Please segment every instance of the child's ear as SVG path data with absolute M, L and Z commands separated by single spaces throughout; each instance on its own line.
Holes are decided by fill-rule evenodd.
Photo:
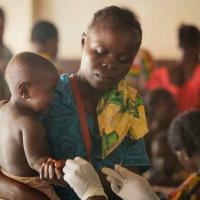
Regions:
M 81 43 L 81 49 L 83 50 L 85 44 L 86 34 L 84 33 L 82 34 Z
M 30 98 L 29 89 L 30 89 L 30 85 L 27 81 L 23 81 L 25 82 L 21 82 L 18 86 L 17 88 L 18 94 L 19 96 L 25 99 Z

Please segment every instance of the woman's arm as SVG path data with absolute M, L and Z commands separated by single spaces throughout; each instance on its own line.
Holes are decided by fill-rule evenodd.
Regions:
M 2 198 L 16 200 L 36 200 L 34 199 L 41 200 L 49 200 L 49 198 L 45 195 L 39 191 L 26 185 L 16 181 L 4 175 L 0 172 L 0 195 Z

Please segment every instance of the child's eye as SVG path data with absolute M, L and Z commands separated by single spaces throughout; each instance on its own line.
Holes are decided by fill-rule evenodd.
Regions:
M 131 63 L 132 62 L 132 58 L 128 55 L 124 55 L 124 56 L 119 57 L 119 62 L 123 64 Z

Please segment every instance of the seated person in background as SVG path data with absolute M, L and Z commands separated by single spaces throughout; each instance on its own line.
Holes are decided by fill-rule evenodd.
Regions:
M 151 185 L 172 187 L 177 186 L 187 177 L 188 173 L 184 170 L 182 168 L 178 162 L 177 158 L 176 157 L 170 149 L 168 144 L 166 131 L 161 131 L 163 132 L 160 132 L 154 136 L 151 145 L 151 152 L 152 168 L 143 175 L 147 178 L 147 179 Z
M 196 26 L 190 25 L 182 25 L 179 29 L 178 33 L 179 39 L 179 46 L 182 51 L 182 58 L 176 66 L 170 68 L 164 67 L 157 68 L 152 74 L 146 86 L 146 89 L 163 88 L 170 92 L 175 98 L 177 103 L 177 107 L 180 112 L 185 111 L 191 109 L 200 108 L 200 66 L 199 62 L 200 48 L 200 32 Z
M 37 116 L 39 112 L 46 112 L 51 101 L 58 81 L 58 75 L 56 69 L 53 64 L 46 59 L 36 54 L 27 52 L 23 52 L 12 58 L 7 67 L 5 74 L 8 85 L 11 92 L 11 99 L 8 101 L 0 101 L 0 119 L 1 123 L 0 130 L 0 164 L 1 172 L 7 176 L 17 181 L 24 183 L 37 189 L 43 192 L 52 200 L 59 199 L 52 187 L 47 181 L 42 180 L 38 177 L 38 173 L 42 168 L 42 164 L 48 162 L 48 164 L 52 160 L 48 160 L 49 154 L 48 150 L 47 135 L 42 125 L 38 119 Z M 57 168 L 54 168 L 58 177 L 61 178 L 61 174 Z M 0 194 L 1 198 L 7 199 L 4 194 Z M 40 177 L 44 176 L 41 172 Z
M 59 36 L 58 31 L 56 27 L 53 23 L 46 21 L 38 21 L 33 27 L 31 33 L 31 41 L 33 46 L 34 52 L 39 54 L 49 60 L 54 63 L 60 74 L 60 70 L 61 70 L 59 61 L 57 57 L 58 52 Z
M 2 8 L 0 8 L 0 100 L 11 97 L 10 96 L 10 93 L 7 85 L 4 78 L 4 74 L 6 66 L 9 60 L 11 59 L 12 55 L 11 51 L 5 46 L 3 39 L 5 23 L 5 16 L 4 12 Z
M 145 138 L 145 140 L 149 154 L 151 155 L 151 142 L 153 137 L 161 132 L 165 132 L 167 131 L 170 124 L 170 123 L 176 115 L 177 114 L 177 110 L 175 100 L 172 94 L 170 94 L 167 90 L 163 89 L 153 89 L 155 90 L 147 91 L 144 97 L 144 101 L 146 108 L 147 116 L 149 124 L 150 134 L 148 134 Z
M 126 76 L 126 80 L 129 85 L 136 88 L 142 93 L 144 92 L 145 87 L 146 83 L 149 79 L 151 74 L 153 71 L 155 67 L 155 63 L 153 58 L 149 51 L 148 51 L 145 49 L 140 49 L 136 56 L 129 72 Z
M 169 144 L 172 150 L 177 156 L 181 164 L 187 169 L 194 173 L 183 182 L 184 183 L 168 196 L 170 200 L 200 200 L 200 176 L 199 172 L 200 166 L 200 110 L 193 111 L 185 112 L 177 116 L 172 122 L 169 129 L 168 136 Z

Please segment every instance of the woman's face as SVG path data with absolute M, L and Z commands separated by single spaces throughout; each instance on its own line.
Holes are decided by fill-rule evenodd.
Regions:
M 120 29 L 114 30 L 106 26 L 101 26 L 99 29 L 98 26 L 91 30 L 86 37 L 82 39 L 83 51 L 82 60 L 81 64 L 80 73 L 84 74 L 84 77 L 89 84 L 95 89 L 100 92 L 103 92 L 111 89 L 114 87 L 116 87 L 120 80 L 124 78 L 124 77 L 128 72 L 130 68 L 136 53 L 134 42 L 134 38 L 130 31 L 118 30 Z

